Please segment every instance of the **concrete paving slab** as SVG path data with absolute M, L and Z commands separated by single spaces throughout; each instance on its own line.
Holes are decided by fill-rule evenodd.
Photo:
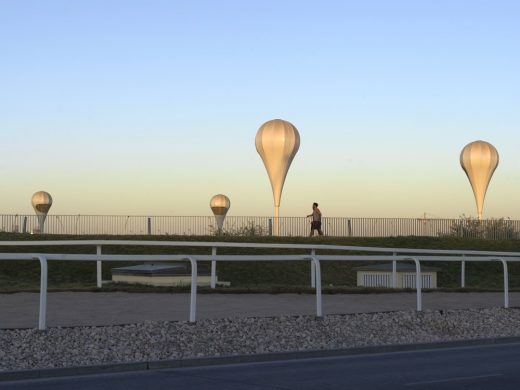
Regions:
M 83 292 L 57 292 L 48 294 L 48 302 L 47 325 L 51 327 L 116 325 L 149 321 L 184 321 L 188 320 L 190 295 L 186 293 L 136 293 L 114 292 L 109 293 Z M 216 294 L 199 294 L 197 301 L 197 319 L 236 317 L 260 317 L 290 315 L 315 315 L 316 297 L 310 294 Z M 405 310 L 416 310 L 416 292 L 404 293 L 378 294 L 345 294 L 323 295 L 323 314 L 337 314 Z M 39 293 L 15 293 L 13 294 L 0 294 L 0 328 L 37 328 L 39 307 Z M 423 309 L 427 310 L 477 308 L 503 306 L 503 293 L 461 293 L 429 292 L 423 294 Z M 520 304 L 520 293 L 510 293 L 510 307 Z

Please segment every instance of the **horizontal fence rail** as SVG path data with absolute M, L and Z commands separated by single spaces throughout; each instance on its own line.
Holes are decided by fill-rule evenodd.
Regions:
M 48 215 L 42 232 L 36 215 L 0 215 L 0 231 L 18 233 L 38 233 L 72 235 L 146 235 L 203 236 L 218 235 L 241 236 L 273 236 L 274 217 L 236 216 L 226 216 L 222 230 L 218 229 L 215 218 L 211 216 L 135 216 L 105 215 Z M 520 221 L 507 219 L 495 219 L 478 221 L 474 219 L 382 218 L 324 217 L 322 221 L 322 229 L 325 235 L 337 237 L 381 237 L 404 236 L 450 237 L 495 239 L 520 239 Z M 308 236 L 310 231 L 310 219 L 305 217 L 279 217 L 280 236 Z
M 98 286 L 100 287 L 101 261 L 138 261 L 149 262 L 172 261 L 189 261 L 191 266 L 191 280 L 189 321 L 193 323 L 196 319 L 197 291 L 198 261 L 211 261 L 213 265 L 220 261 L 240 261 L 244 262 L 265 261 L 309 261 L 311 265 L 311 286 L 315 288 L 316 298 L 316 317 L 322 317 L 321 261 L 380 261 L 392 263 L 394 272 L 398 261 L 412 261 L 415 265 L 415 273 L 409 282 L 416 291 L 416 311 L 422 311 L 422 293 L 423 275 L 421 271 L 421 261 L 436 262 L 459 262 L 463 265 L 467 262 L 501 262 L 503 266 L 504 307 L 509 308 L 509 279 L 507 262 L 520 262 L 520 253 L 516 252 L 471 251 L 395 248 L 384 248 L 330 245 L 284 244 L 229 243 L 215 242 L 133 241 L 117 240 L 72 240 L 68 241 L 0 241 L 0 247 L 28 246 L 32 247 L 43 246 L 68 246 L 91 245 L 96 247 L 96 254 L 42 253 L 0 253 L 0 260 L 10 261 L 23 260 L 37 260 L 41 263 L 40 304 L 38 329 L 46 330 L 47 302 L 48 261 L 96 261 L 98 265 Z M 160 255 L 152 254 L 130 255 L 102 254 L 102 247 L 111 245 L 185 247 L 212 248 L 211 254 L 194 254 Z M 301 249 L 303 254 L 279 255 L 217 255 L 217 248 L 239 248 L 260 249 L 264 248 L 281 249 Z M 329 251 L 350 251 L 376 253 L 371 255 L 324 254 Z M 212 265 L 212 286 L 214 289 L 214 274 L 216 267 Z

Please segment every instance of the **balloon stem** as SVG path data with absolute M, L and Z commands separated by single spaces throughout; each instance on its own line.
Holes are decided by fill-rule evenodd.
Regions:
M 280 230 L 279 211 L 279 206 L 275 206 L 275 213 L 274 230 L 274 234 L 275 236 L 279 236 L 280 234 Z

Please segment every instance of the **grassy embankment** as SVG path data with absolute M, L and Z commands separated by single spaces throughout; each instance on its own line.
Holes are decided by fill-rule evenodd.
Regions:
M 320 238 L 286 237 L 282 238 L 266 237 L 210 237 L 136 236 L 63 236 L 45 235 L 39 236 L 4 233 L 0 233 L 0 240 L 40 240 L 99 239 L 192 241 L 219 241 L 242 242 L 324 244 L 367 246 L 397 248 L 490 250 L 495 251 L 520 251 L 520 241 L 516 240 L 495 241 L 448 238 L 408 237 L 382 238 L 342 238 L 324 237 Z M 218 279 L 231 282 L 231 288 L 218 288 L 220 292 L 255 291 L 282 292 L 288 291 L 299 292 L 309 291 L 310 267 L 308 262 L 256 262 L 252 263 L 234 262 L 219 262 L 217 266 Z M 96 273 L 96 262 L 78 262 L 70 263 L 51 260 L 49 264 L 49 286 L 50 290 L 71 289 L 101 291 L 95 287 Z M 0 292 L 23 291 L 38 290 L 40 271 L 38 261 L 0 261 Z M 322 283 L 326 292 L 363 291 L 356 287 L 356 274 L 351 268 L 368 263 L 344 262 L 322 262 Z M 466 263 L 466 290 L 476 289 L 497 290 L 502 289 L 502 267 L 500 263 Z M 105 246 L 102 252 L 106 254 L 169 254 L 210 253 L 210 248 Z M 446 289 L 458 289 L 460 285 L 460 263 L 435 263 L 430 264 L 441 269 L 438 275 L 438 287 Z M 79 247 L 48 247 L 0 247 L 0 252 L 81 253 L 95 253 L 95 248 L 91 246 Z M 221 248 L 218 254 L 273 254 L 306 253 L 296 250 L 229 249 Z M 102 291 L 124 290 L 131 291 L 170 291 L 183 289 L 128 286 L 109 284 L 103 287 Z M 520 264 L 512 263 L 509 265 L 510 277 L 510 288 L 520 290 Z M 103 280 L 111 280 L 111 267 L 120 267 L 123 263 L 112 263 L 104 262 L 103 267 Z M 202 268 L 210 264 L 201 264 Z M 364 291 L 375 291 L 373 288 Z M 209 290 L 201 288 L 201 292 Z

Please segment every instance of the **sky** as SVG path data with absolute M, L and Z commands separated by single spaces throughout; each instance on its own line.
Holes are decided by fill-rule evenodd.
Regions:
M 291 122 L 298 130 L 302 141 L 285 180 L 280 216 L 306 216 L 317 201 L 324 216 L 349 217 L 457 218 L 462 215 L 477 216 L 471 185 L 458 163 L 463 146 L 478 139 L 493 143 L 501 158 L 487 192 L 483 218 L 520 218 L 520 3 L 516 1 L 445 0 L 287 1 L 64 0 L 0 1 L 0 214 L 32 214 L 31 195 L 43 189 L 54 197 L 50 214 L 165 215 L 210 215 L 209 198 L 222 192 L 232 200 L 228 215 L 273 216 L 273 198 L 267 174 L 253 142 L 261 124 L 277 117 Z

